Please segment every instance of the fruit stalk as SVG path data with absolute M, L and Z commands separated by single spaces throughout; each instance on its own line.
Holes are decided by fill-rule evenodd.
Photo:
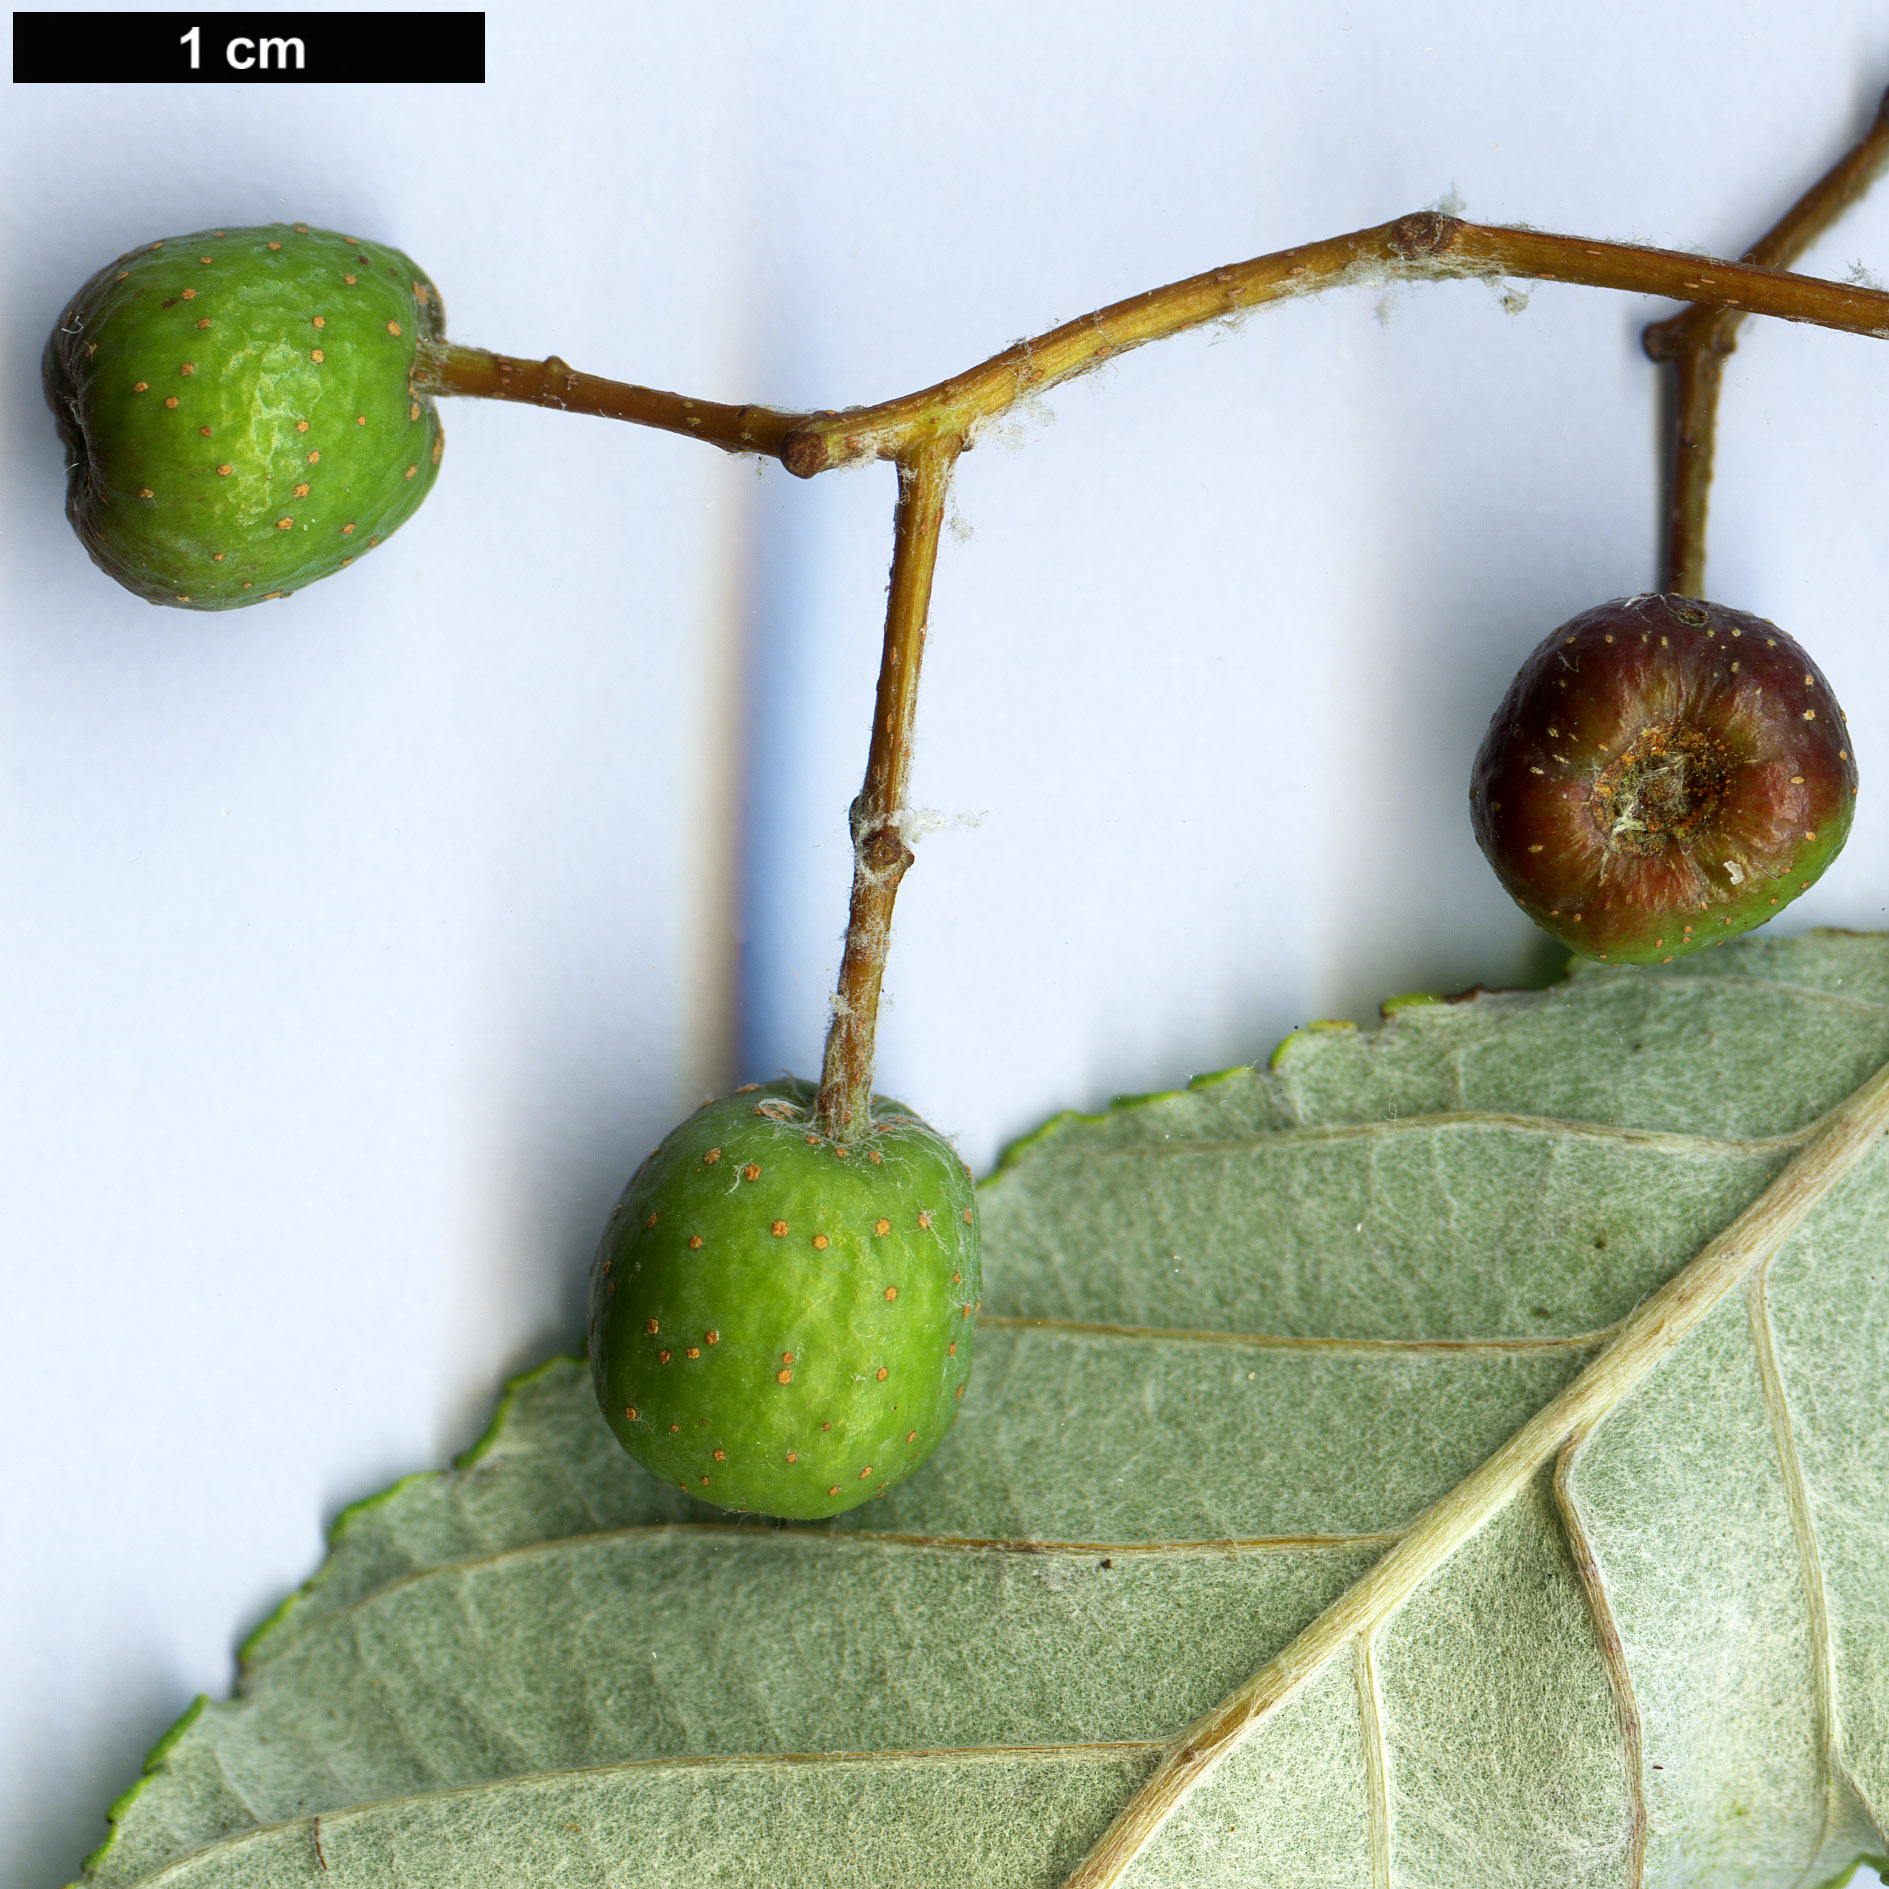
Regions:
M 1695 304 L 1682 313 L 1646 327 L 1642 344 L 1651 359 L 1670 363 L 1676 371 L 1671 403 L 1672 428 L 1662 590 L 1694 598 L 1704 598 L 1705 538 L 1718 400 L 1725 360 L 1733 350 L 1746 313 L 1729 306 Z M 1786 269 L 1866 193 L 1889 160 L 1889 95 L 1886 91 L 1868 133 L 1827 171 L 1740 259 L 1745 263 L 1776 270 Z
M 850 1142 L 863 1134 L 869 1122 L 876 1022 L 894 904 L 904 873 L 914 861 L 900 826 L 910 769 L 918 687 L 935 562 L 952 472 L 961 446 L 956 439 L 930 442 L 901 461 L 885 635 L 864 784 L 850 811 L 855 866 L 845 942 L 816 1107 L 819 1130 L 837 1142 Z
M 755 452 L 778 458 L 784 438 L 806 417 L 755 405 L 736 406 L 703 400 L 578 372 L 554 355 L 540 361 L 522 360 L 483 349 L 442 342 L 422 348 L 415 376 L 415 387 L 436 393 L 500 399 L 621 420 L 704 440 L 731 452 Z

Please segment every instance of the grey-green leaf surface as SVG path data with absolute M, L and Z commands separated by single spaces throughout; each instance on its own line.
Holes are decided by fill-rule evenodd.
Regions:
M 1414 1522 L 1567 1384 L 1619 1323 L 1772 1181 L 1823 1115 L 1889 1057 L 1889 937 L 1827 934 L 1738 944 L 1666 970 L 1584 969 L 1552 992 L 1392 1004 L 1382 1029 L 1317 1028 L 1288 1040 L 1268 1068 L 1050 1123 L 983 1189 L 987 1284 L 976 1379 L 953 1438 L 910 1483 L 831 1524 L 790 1528 L 722 1514 L 652 1482 L 610 1439 L 579 1361 L 557 1358 L 509 1388 L 486 1440 L 452 1472 L 415 1477 L 342 1517 L 327 1565 L 250 1642 L 234 1699 L 194 1709 L 153 1756 L 86 1871 L 93 1889 L 470 1889 L 795 1884 L 797 1889 L 1052 1889 L 1086 1854 L 1180 1733 L 1319 1618 Z M 1816 1885 L 1884 1853 L 1889 1791 L 1889 1158 L 1879 1144 L 1775 1256 L 1353 1647 L 1252 1728 L 1129 1867 L 1135 1889 L 1257 1883 L 1352 1889 Z

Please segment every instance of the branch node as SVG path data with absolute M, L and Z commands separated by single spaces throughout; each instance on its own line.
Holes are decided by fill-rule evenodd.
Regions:
M 895 886 L 915 861 L 915 854 L 904 844 L 899 827 L 895 824 L 882 824 L 864 835 L 859 845 L 860 863 L 881 883 Z
M 790 473 L 802 479 L 810 479 L 826 469 L 830 462 L 828 442 L 820 432 L 796 428 L 785 437 L 780 450 L 781 461 Z
M 1463 225 L 1461 220 L 1438 211 L 1428 210 L 1409 214 L 1398 219 L 1389 227 L 1388 247 L 1399 260 L 1410 262 L 1431 260 L 1451 247 Z

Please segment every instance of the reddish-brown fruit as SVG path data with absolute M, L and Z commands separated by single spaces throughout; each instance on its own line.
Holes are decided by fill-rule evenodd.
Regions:
M 1475 762 L 1469 796 L 1474 834 L 1506 888 L 1535 923 L 1578 952 L 1612 962 L 1659 962 L 1708 947 L 1763 924 L 1812 884 L 1840 849 L 1849 830 L 1858 778 L 1843 715 L 1822 673 L 1793 639 L 1761 617 L 1674 595 L 1647 595 L 1608 603 L 1574 618 L 1546 638 L 1525 661 L 1492 719 Z

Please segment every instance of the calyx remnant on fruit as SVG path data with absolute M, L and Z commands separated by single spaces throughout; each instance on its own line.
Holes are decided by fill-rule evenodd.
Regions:
M 632 1178 L 602 1239 L 590 1279 L 589 1358 L 603 1414 L 626 1449 L 656 1475 L 710 1504 L 799 1520 L 835 1515 L 887 1491 L 922 1465 L 954 1422 L 969 1374 L 981 1286 L 975 1188 L 949 1142 L 900 1105 L 875 1097 L 869 1129 L 853 1143 L 835 1143 L 815 1126 L 813 1084 L 784 1081 L 740 1091 L 700 1110 L 671 1133 Z
M 433 485 L 444 442 L 432 396 L 414 383 L 421 348 L 444 333 L 439 292 L 404 253 L 302 224 L 209 230 L 141 246 L 95 274 L 67 305 L 43 352 L 43 387 L 70 455 L 66 513 L 95 562 L 149 601 L 198 609 L 228 609 L 283 595 L 355 561 L 411 516 Z
M 1839 851 L 1849 830 L 1858 777 L 1842 713 L 1822 673 L 1794 640 L 1764 618 L 1674 595 L 1648 595 L 1604 604 L 1561 625 L 1530 654 L 1498 707 L 1475 761 L 1469 797 L 1475 836 L 1506 888 L 1537 924 L 1580 953 L 1614 962 L 1663 962 L 1760 926 L 1809 887 Z

